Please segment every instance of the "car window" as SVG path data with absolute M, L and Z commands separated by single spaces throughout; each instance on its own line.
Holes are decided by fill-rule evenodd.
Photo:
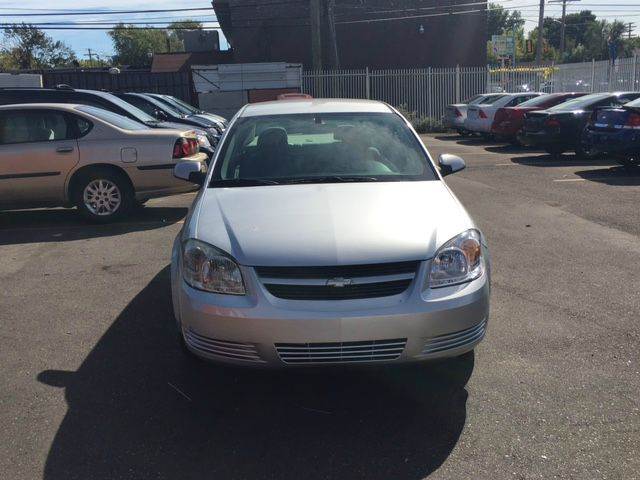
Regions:
M 506 96 L 503 94 L 498 94 L 494 96 L 488 96 L 483 99 L 481 103 L 481 104 L 485 105 L 489 105 L 493 104 L 504 97 Z
M 553 96 L 549 95 L 542 95 L 534 97 L 527 97 L 526 101 L 519 104 L 520 107 L 541 107 L 546 105 L 551 102 L 558 101 L 558 97 Z
M 338 177 L 342 180 L 347 177 L 354 181 L 429 180 L 437 178 L 421 145 L 399 116 L 393 113 L 360 113 L 356 114 L 330 113 L 262 116 L 240 118 L 228 135 L 216 165 L 212 184 L 232 185 L 242 180 L 272 180 L 281 183 L 294 183 L 300 179 L 322 182 L 322 177 Z
M 64 112 L 52 110 L 25 110 L 21 111 L 3 111 L 0 115 L 0 144 L 9 144 L 33 142 L 43 142 L 63 140 L 74 138 L 73 131 L 67 121 Z
M 123 98 L 126 102 L 131 104 L 141 110 L 147 114 L 155 117 L 155 113 L 156 107 L 146 100 L 140 97 L 135 96 L 131 95 L 123 96 Z
M 75 115 L 70 114 L 68 118 L 75 126 L 76 130 L 77 137 L 79 138 L 83 137 L 88 134 L 91 129 L 92 129 L 93 125 L 90 121 L 85 118 Z
M 126 130 L 144 130 L 149 128 L 146 125 L 110 111 L 86 105 L 82 105 L 75 108 L 81 112 L 86 113 L 117 127 Z
M 564 111 L 579 110 L 589 108 L 597 103 L 602 100 L 606 100 L 612 94 L 606 93 L 599 93 L 587 95 L 567 101 L 555 106 L 547 110 L 552 111 Z
M 629 93 L 631 94 L 627 94 L 619 96 L 618 98 L 621 104 L 625 104 L 639 98 L 640 97 L 640 93 Z

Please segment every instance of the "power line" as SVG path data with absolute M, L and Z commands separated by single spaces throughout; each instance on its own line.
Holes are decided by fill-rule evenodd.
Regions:
M 85 11 L 72 11 L 57 13 L 48 12 L 42 13 L 3 13 L 2 16 L 7 17 L 29 17 L 34 16 L 38 17 L 43 16 L 64 16 L 71 15 L 75 16 L 86 15 L 112 15 L 138 13 L 159 13 L 172 12 L 195 11 L 200 11 L 204 10 L 211 11 L 212 7 L 204 7 L 200 8 L 191 8 L 169 9 L 134 10 L 104 11 L 95 11 L 91 12 Z

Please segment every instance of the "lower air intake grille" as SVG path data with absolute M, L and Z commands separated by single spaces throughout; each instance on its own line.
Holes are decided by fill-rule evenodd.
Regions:
M 189 347 L 204 354 L 213 355 L 235 360 L 257 362 L 263 362 L 258 353 L 255 345 L 246 343 L 240 343 L 210 338 L 196 333 L 190 329 L 185 332 L 185 340 Z
M 484 336 L 486 329 L 486 321 L 484 321 L 474 327 L 450 334 L 442 335 L 428 339 L 421 353 L 424 354 L 431 354 L 465 346 L 480 340 Z
M 285 363 L 291 364 L 314 363 L 343 363 L 396 360 L 401 355 L 406 344 L 407 338 L 399 339 L 329 343 L 308 343 L 296 344 L 284 343 L 274 344 L 281 360 Z

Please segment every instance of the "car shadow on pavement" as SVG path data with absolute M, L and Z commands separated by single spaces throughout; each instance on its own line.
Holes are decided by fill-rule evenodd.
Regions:
M 443 135 L 438 135 L 434 136 L 434 139 L 442 141 L 457 141 L 468 137 L 465 137 L 455 133 L 452 133 L 448 135 L 441 134 Z
M 183 479 L 318 479 L 322 478 L 421 479 L 438 468 L 448 458 L 465 425 L 467 392 L 465 386 L 474 368 L 473 352 L 452 360 L 401 367 L 314 369 L 274 371 L 221 367 L 190 358 L 179 347 L 172 318 L 168 267 L 164 269 L 128 304 L 75 372 L 49 370 L 39 373 L 38 380 L 50 386 L 64 388 L 69 408 L 51 445 L 44 471 L 44 479 L 141 479 L 150 478 Z
M 538 155 L 531 155 L 514 157 L 510 158 L 513 163 L 529 166 L 542 167 L 563 167 L 602 166 L 617 165 L 616 162 L 601 158 L 579 158 L 572 154 L 565 154 L 557 156 L 546 154 L 540 154 Z
M 103 225 L 91 223 L 81 217 L 75 209 L 45 209 L 0 211 L 0 245 L 52 242 L 58 242 L 118 235 L 134 231 L 151 230 L 178 222 L 186 216 L 189 208 L 183 207 L 147 207 L 136 209 L 120 221 Z
M 574 172 L 575 174 L 587 180 L 617 186 L 640 186 L 640 167 L 626 168 L 622 166 L 616 166 L 608 168 L 587 170 Z
M 485 147 L 485 150 L 492 153 L 503 154 L 511 154 L 524 153 L 544 153 L 544 151 L 533 147 L 529 147 L 512 144 L 504 144 L 497 146 L 489 146 Z

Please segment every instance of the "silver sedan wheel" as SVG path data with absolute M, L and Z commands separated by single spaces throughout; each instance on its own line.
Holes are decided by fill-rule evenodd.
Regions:
M 106 216 L 114 214 L 120 206 L 122 201 L 122 195 L 120 190 L 116 184 L 110 180 L 104 179 L 97 179 L 90 182 L 85 188 L 83 192 L 83 202 L 88 211 L 95 215 L 102 216 Z

